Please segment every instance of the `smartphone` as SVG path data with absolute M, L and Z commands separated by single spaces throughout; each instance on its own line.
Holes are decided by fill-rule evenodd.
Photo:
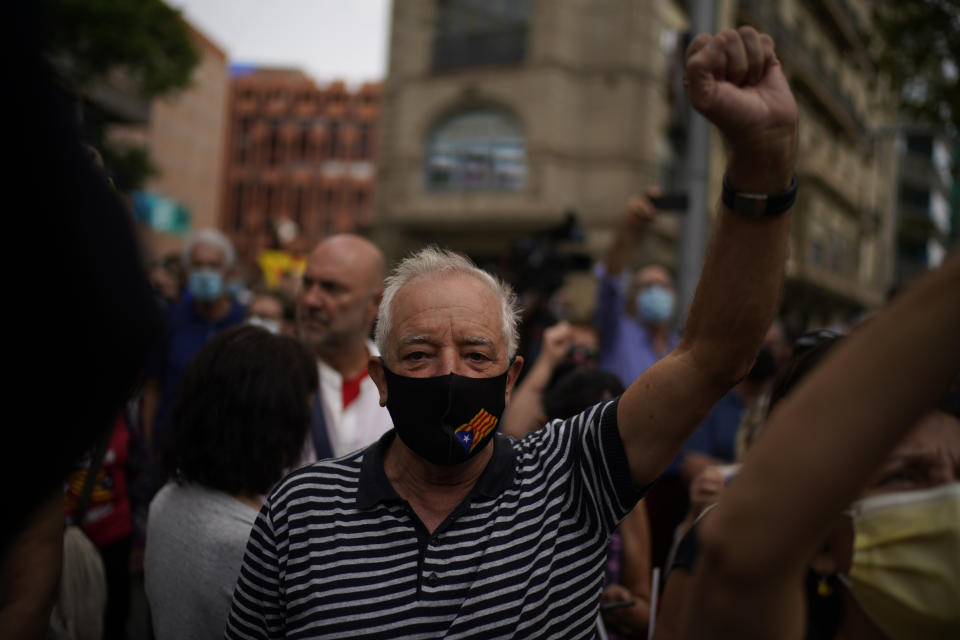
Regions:
M 656 209 L 664 211 L 686 211 L 688 207 L 688 197 L 686 193 L 680 192 L 667 193 L 659 197 L 650 198 L 651 202 Z
M 638 602 L 635 600 L 629 600 L 627 601 L 622 601 L 616 602 L 604 603 L 600 605 L 600 611 L 608 611 L 631 607 Z

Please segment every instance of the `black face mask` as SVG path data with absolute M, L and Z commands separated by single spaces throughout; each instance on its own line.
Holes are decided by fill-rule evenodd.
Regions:
M 398 435 L 406 446 L 425 460 L 438 465 L 454 465 L 464 462 L 480 452 L 493 436 L 504 409 L 507 378 L 510 369 L 498 376 L 487 378 L 472 378 L 453 374 L 424 378 L 401 376 L 391 371 L 383 364 L 387 388 L 387 407 Z

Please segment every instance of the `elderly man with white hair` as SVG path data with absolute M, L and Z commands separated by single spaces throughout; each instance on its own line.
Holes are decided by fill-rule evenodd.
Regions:
M 777 306 L 786 255 L 789 210 L 795 198 L 796 105 L 767 36 L 745 27 L 695 39 L 688 53 L 686 80 L 692 104 L 722 131 L 730 153 L 714 237 L 683 339 L 672 352 L 644 372 L 622 395 L 565 421 L 555 421 L 519 441 L 500 435 L 496 427 L 523 363 L 516 353 L 517 310 L 511 290 L 459 255 L 429 248 L 403 261 L 386 281 L 376 334 L 381 357 L 370 358 L 369 370 L 395 426 L 375 444 L 342 458 L 320 462 L 289 475 L 269 496 L 251 533 L 226 628 L 226 638 L 595 638 L 608 538 L 717 400 L 748 371 Z
M 157 348 L 147 367 L 141 410 L 142 430 L 149 446 L 155 451 L 160 448 L 175 394 L 184 371 L 192 358 L 208 340 L 218 333 L 244 321 L 247 311 L 229 296 L 225 286 L 225 274 L 235 261 L 234 246 L 224 234 L 214 229 L 201 229 L 189 235 L 183 250 L 183 261 L 188 274 L 186 295 L 167 314 L 164 343 Z

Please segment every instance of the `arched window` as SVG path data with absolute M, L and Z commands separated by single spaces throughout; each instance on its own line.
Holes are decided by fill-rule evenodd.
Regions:
M 425 181 L 429 190 L 518 190 L 524 186 L 526 174 L 525 139 L 519 123 L 505 112 L 489 109 L 478 109 L 458 113 L 440 122 L 430 134 L 426 150 Z

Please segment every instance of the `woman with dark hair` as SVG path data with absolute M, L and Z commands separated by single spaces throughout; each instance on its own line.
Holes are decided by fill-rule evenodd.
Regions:
M 151 609 L 154 630 L 157 640 L 222 637 L 233 591 L 249 533 L 266 494 L 298 460 L 310 422 L 309 399 L 318 387 L 318 374 L 313 357 L 293 338 L 273 335 L 263 329 L 245 324 L 225 331 L 208 342 L 187 368 L 172 415 L 172 432 L 162 460 L 172 478 L 150 504 L 145 563 L 146 592 Z

